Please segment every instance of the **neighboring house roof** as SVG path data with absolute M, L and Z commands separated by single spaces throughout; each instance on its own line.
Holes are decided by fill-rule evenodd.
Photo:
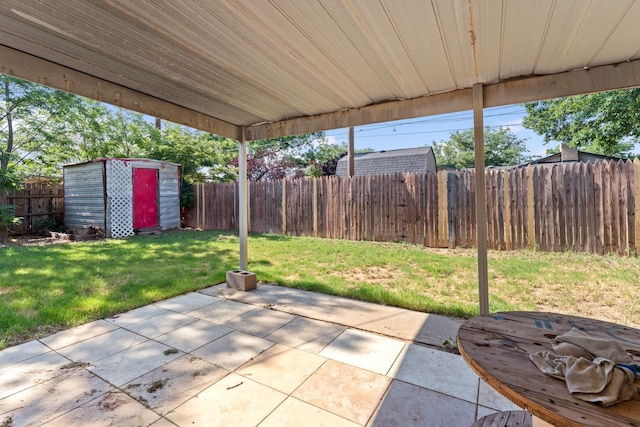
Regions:
M 436 161 L 431 147 L 419 147 L 413 148 L 381 151 L 377 152 L 355 154 L 354 159 L 354 174 L 357 176 L 365 176 L 396 173 L 417 173 L 436 172 Z M 347 165 L 348 157 L 344 156 L 338 161 L 336 171 L 336 176 L 347 176 Z
M 598 154 L 581 151 L 574 147 L 570 147 L 563 143 L 559 152 L 532 162 L 529 164 L 542 164 L 568 162 L 595 162 L 605 160 L 620 160 L 619 157 Z

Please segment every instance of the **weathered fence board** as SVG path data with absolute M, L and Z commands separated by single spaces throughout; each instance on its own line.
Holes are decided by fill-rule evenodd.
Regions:
M 20 224 L 11 226 L 10 232 L 16 234 L 34 233 L 39 231 L 42 227 L 43 221 L 51 218 L 57 215 L 61 220 L 64 210 L 64 201 L 63 188 L 62 184 L 51 185 L 43 183 L 34 183 L 30 184 L 25 184 L 23 188 L 17 191 L 13 191 L 8 194 L 8 204 L 14 206 L 14 212 L 15 216 L 22 218 Z
M 401 241 L 433 247 L 469 247 L 476 246 L 475 173 L 472 169 L 424 174 L 397 174 L 363 177 L 330 177 L 262 182 L 251 182 L 250 187 L 250 231 L 356 240 Z M 573 163 L 507 168 L 493 168 L 486 171 L 488 247 L 501 250 L 531 247 L 543 251 L 584 251 L 596 253 L 637 254 L 636 242 L 640 240 L 640 211 L 635 196 L 640 190 L 640 160 L 587 163 Z M 196 205 L 188 211 L 188 225 L 204 228 L 237 229 L 237 184 L 204 184 L 196 186 Z

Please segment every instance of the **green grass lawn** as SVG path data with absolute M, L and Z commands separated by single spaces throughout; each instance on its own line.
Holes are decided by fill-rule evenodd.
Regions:
M 154 236 L 138 236 L 123 240 L 108 240 L 39 246 L 12 246 L 0 248 L 0 348 L 50 334 L 58 330 L 115 314 L 156 301 L 223 282 L 226 271 L 238 267 L 238 238 L 230 234 L 213 232 L 183 231 Z M 249 269 L 257 273 L 259 281 L 272 283 L 452 316 L 469 317 L 477 314 L 478 298 L 475 250 L 433 250 L 414 245 L 347 241 L 267 235 L 250 235 L 249 240 Z M 490 310 L 544 310 L 591 316 L 640 328 L 640 262 L 637 258 L 605 257 L 574 253 L 519 252 L 489 252 Z

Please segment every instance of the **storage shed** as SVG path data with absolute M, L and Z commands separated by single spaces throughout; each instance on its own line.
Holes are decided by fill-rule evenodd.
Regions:
M 173 163 L 147 159 L 102 158 L 91 161 L 67 165 L 63 166 L 64 186 L 64 221 L 67 228 L 75 232 L 83 233 L 91 226 L 104 231 L 107 237 L 124 237 L 133 235 L 137 231 L 167 230 L 180 227 L 180 165 Z

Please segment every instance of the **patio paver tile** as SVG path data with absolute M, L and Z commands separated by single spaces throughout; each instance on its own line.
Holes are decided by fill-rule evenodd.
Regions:
M 35 340 L 5 349 L 0 352 L 0 369 L 15 363 L 21 362 L 26 360 L 43 354 L 52 351 L 47 346 L 36 340 Z
M 234 370 L 263 352 L 275 344 L 273 342 L 257 337 L 240 332 L 234 331 L 195 350 L 192 354 L 231 371 Z
M 370 321 L 361 324 L 359 327 L 363 329 L 379 333 L 430 345 L 441 346 L 447 339 L 451 340 L 455 338 L 462 322 L 456 319 L 452 319 L 448 317 L 407 310 L 395 309 L 396 311 L 387 316 L 380 316 Z
M 199 319 L 208 321 L 214 323 L 221 324 L 238 316 L 248 311 L 256 309 L 256 307 L 251 305 L 233 301 L 221 300 L 220 301 L 209 305 L 197 310 L 189 312 L 189 316 L 195 317 Z
M 192 311 L 197 310 L 209 305 L 220 301 L 220 299 L 211 296 L 196 292 L 192 292 L 187 294 L 159 302 L 155 303 L 155 305 L 165 309 L 184 314 Z
M 122 387 L 125 392 L 156 412 L 164 415 L 200 392 L 228 374 L 227 370 L 196 357 L 188 355 L 183 356 L 144 375 L 133 380 Z
M 371 427 L 406 426 L 470 426 L 475 420 L 475 404 L 420 387 L 400 381 L 394 380 L 382 403 L 367 425 Z
M 118 326 L 104 320 L 95 321 L 62 331 L 48 337 L 41 339 L 40 341 L 49 347 L 55 350 L 101 335 L 119 328 Z
M 107 393 L 101 397 L 93 400 L 43 425 L 47 427 L 61 426 L 59 427 L 80 426 L 103 427 L 118 426 L 147 426 L 159 419 L 159 415 L 155 413 L 124 393 L 119 391 L 115 391 Z
M 80 406 L 114 389 L 111 385 L 82 368 L 75 368 L 59 376 L 12 395 L 0 400 L 0 426 L 38 426 Z
M 286 394 L 290 394 L 323 364 L 327 359 L 319 356 L 279 344 L 276 344 L 237 370 L 236 373 L 273 388 Z
M 176 427 L 176 424 L 175 424 L 163 417 L 161 418 L 149 426 L 150 427 Z
M 308 425 L 312 425 L 315 427 L 357 427 L 361 425 L 297 399 L 289 397 L 271 414 L 258 426 L 261 427 L 298 427 Z
M 295 391 L 292 396 L 359 424 L 364 425 L 373 413 L 384 395 L 392 379 L 386 376 L 336 361 L 328 360 Z
M 166 418 L 180 426 L 203 425 L 210 427 L 220 426 L 225 427 L 231 426 L 238 427 L 257 425 L 281 403 L 288 396 L 284 394 L 239 375 L 231 373 L 193 398 L 166 415 Z
M 479 419 L 485 416 L 490 415 L 497 412 L 503 412 L 501 411 L 496 411 L 496 410 L 492 408 L 488 408 L 480 405 L 478 405 L 477 410 L 476 419 Z M 523 409 L 518 407 L 517 411 L 518 410 L 522 410 Z
M 220 325 L 201 320 L 196 321 L 187 325 L 162 335 L 155 337 L 154 339 L 167 345 L 173 347 L 186 353 L 189 353 L 200 347 L 213 341 L 233 331 L 233 329 Z
M 223 323 L 223 325 L 248 334 L 260 337 L 264 337 L 294 320 L 296 316 L 272 310 L 261 308 L 255 308 Z
M 147 341 L 143 343 L 107 357 L 98 361 L 93 365 L 88 367 L 89 370 L 108 381 L 116 386 L 120 386 L 157 368 L 181 356 L 182 353 L 163 344 L 153 341 Z
M 406 382 L 471 402 L 477 403 L 479 377 L 470 369 L 461 356 L 413 344 L 409 344 L 399 357 L 389 374 L 395 378 Z
M 107 321 L 115 324 L 122 327 L 126 327 L 127 326 L 160 314 L 168 312 L 169 311 L 165 309 L 152 304 L 150 305 L 144 306 L 130 311 L 123 314 L 108 318 L 104 319 Z
M 116 327 L 117 329 L 57 350 L 61 354 L 74 361 L 79 361 L 93 363 L 104 358 L 147 341 L 146 338 L 132 332 Z
M 127 326 L 124 328 L 148 338 L 154 338 L 158 336 L 169 332 L 194 322 L 198 319 L 193 318 L 193 317 L 170 311 L 168 311 Z
M 265 337 L 267 339 L 308 352 L 317 354 L 321 351 L 339 335 L 346 330 L 345 326 L 335 324 L 316 320 L 308 319 L 297 316 L 294 320 Z
M 4 367 L 0 369 L 0 399 L 31 387 L 61 375 L 65 372 L 62 367 L 69 364 L 69 360 L 54 352 L 48 352 Z
M 500 394 L 484 381 L 480 380 L 479 394 L 478 399 L 478 405 L 479 405 L 494 409 L 501 412 L 504 411 L 523 410 L 521 408 Z
M 319 355 L 346 363 L 384 375 L 387 373 L 394 363 L 405 345 L 402 341 L 362 331 L 351 329 L 347 329 L 323 350 L 319 354 Z

